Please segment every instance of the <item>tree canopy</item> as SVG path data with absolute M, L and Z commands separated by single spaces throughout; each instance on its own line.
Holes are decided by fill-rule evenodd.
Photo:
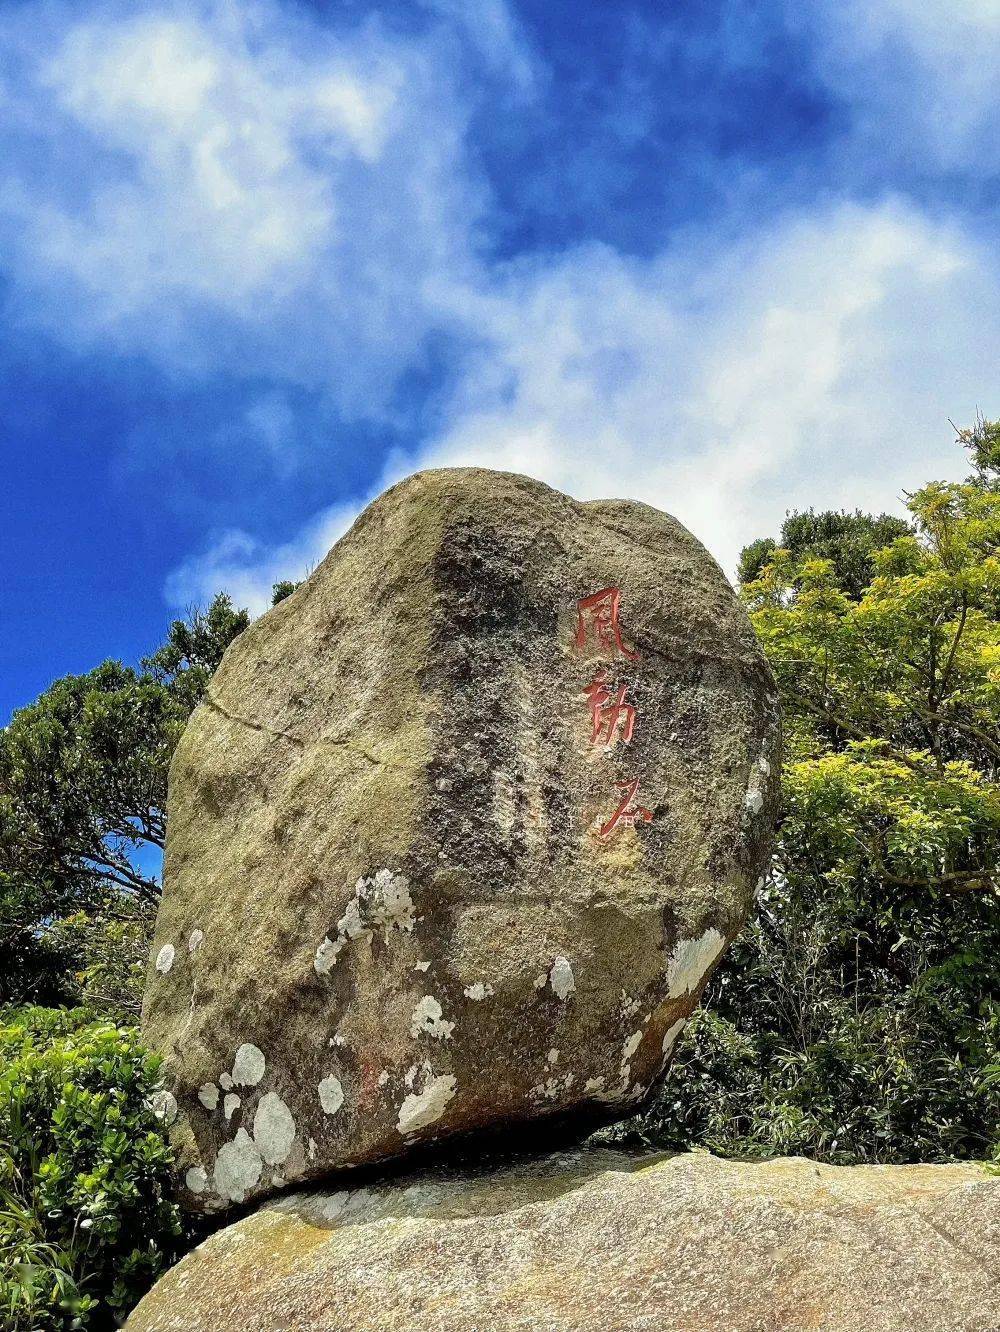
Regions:
M 963 484 L 929 483 L 906 498 L 910 520 L 837 513 L 790 514 L 779 540 L 761 540 L 744 550 L 742 594 L 779 682 L 785 719 L 782 813 L 772 872 L 760 898 L 758 915 L 718 972 L 704 1009 L 696 1016 L 647 1130 L 674 1144 L 700 1142 L 717 1150 L 758 1153 L 793 1151 L 838 1161 L 934 1159 L 985 1155 L 1000 1138 L 1000 1087 L 988 1071 L 1000 1061 L 1000 784 L 1000 425 L 981 420 L 958 436 L 974 466 Z
M 208 609 L 172 623 L 165 642 L 136 669 L 110 660 L 86 674 L 58 679 L 35 703 L 17 712 L 0 735 L 0 963 L 0 1000 L 75 996 L 74 964 L 83 964 L 82 951 L 105 951 L 109 928 L 124 948 L 131 939 L 132 966 L 141 955 L 146 924 L 159 894 L 158 876 L 148 863 L 164 845 L 167 770 L 176 742 L 228 644 L 249 623 L 247 612 L 235 610 L 226 596 L 218 596 Z M 85 926 L 97 922 L 100 938 Z

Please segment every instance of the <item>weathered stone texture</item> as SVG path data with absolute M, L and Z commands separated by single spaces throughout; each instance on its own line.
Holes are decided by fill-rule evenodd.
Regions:
M 993 1332 L 1000 1324 L 1000 1181 L 977 1166 L 828 1167 L 793 1158 L 752 1164 L 722 1161 L 702 1153 L 667 1158 L 587 1149 L 531 1162 L 497 1165 L 482 1174 L 428 1173 L 351 1191 L 291 1195 L 218 1232 L 164 1277 L 131 1316 L 127 1332 L 425 1332 L 852 1332 Z
M 192 1205 L 219 1207 L 348 1165 L 381 1161 L 435 1136 L 562 1113 L 613 1116 L 631 1111 L 653 1085 L 724 944 L 740 929 L 764 866 L 776 803 L 778 716 L 772 680 L 744 613 L 714 561 L 678 522 L 640 503 L 578 503 L 522 476 L 460 469 L 418 474 L 372 503 L 310 578 L 234 642 L 184 735 L 171 768 L 165 882 L 143 1015 L 148 1040 L 165 1055 L 167 1086 L 180 1108 L 175 1131 Z

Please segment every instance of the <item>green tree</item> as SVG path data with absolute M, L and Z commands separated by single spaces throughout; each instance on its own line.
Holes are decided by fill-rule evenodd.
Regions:
M 773 867 L 756 919 L 718 974 L 709 998 L 715 1009 L 697 1016 L 648 1128 L 673 1142 L 700 1141 L 718 1150 L 749 1152 L 796 1151 L 836 1160 L 942 1159 L 987 1154 L 1000 1126 L 1000 1088 L 984 1073 L 1000 1057 L 1000 785 L 1000 489 L 997 485 L 1000 427 L 982 420 L 958 437 L 970 452 L 975 473 L 963 484 L 929 483 L 907 499 L 911 522 L 863 554 L 872 576 L 858 589 L 858 533 L 886 533 L 885 519 L 792 527 L 799 548 L 771 543 L 763 560 L 759 542 L 745 554 L 743 594 L 780 684 L 786 731 L 782 818 Z M 813 537 L 818 530 L 828 544 L 820 555 Z
M 875 574 L 874 553 L 899 537 L 911 533 L 912 527 L 906 520 L 885 513 L 876 517 L 859 512 L 812 511 L 789 513 L 783 524 L 779 539 L 761 538 L 745 547 L 741 555 L 738 578 L 742 587 L 758 579 L 780 549 L 785 551 L 799 563 L 809 558 L 830 560 L 837 583 L 848 596 L 859 598 Z
M 272 590 L 272 606 L 279 604 L 293 593 L 299 584 L 297 582 L 289 580 L 283 580 L 274 584 Z
M 95 967 L 102 973 L 101 990 L 108 991 L 110 978 L 108 946 L 117 937 L 128 977 L 138 975 L 149 921 L 159 893 L 158 876 L 144 863 L 142 850 L 164 846 L 166 781 L 170 757 L 190 712 L 202 696 L 226 646 L 248 624 L 247 612 L 234 610 L 227 597 L 218 596 L 207 611 L 173 623 L 165 643 L 136 669 L 109 660 L 87 674 L 59 679 L 35 703 L 16 713 L 0 735 L 0 958 L 8 963 L 0 973 L 0 1001 L 77 999 L 82 976 Z M 118 984 L 118 1001 L 129 990 Z

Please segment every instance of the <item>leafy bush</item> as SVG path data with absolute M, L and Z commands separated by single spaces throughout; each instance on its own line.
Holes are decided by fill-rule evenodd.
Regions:
M 857 514 L 793 514 L 783 526 L 782 543 L 758 541 L 743 554 L 743 595 L 778 682 L 786 719 L 782 814 L 772 869 L 755 921 L 724 962 L 688 1030 L 657 1104 L 638 1128 L 662 1142 L 744 1155 L 794 1152 L 834 1162 L 936 1160 L 989 1156 L 1000 1136 L 1000 978 L 1000 424 L 982 421 L 959 437 L 971 454 L 975 473 L 963 484 L 929 484 L 908 497 L 909 523 Z
M 164 1136 L 158 1091 L 158 1061 L 143 1048 L 134 1029 L 96 1021 L 86 1011 L 25 1008 L 0 1012 L 0 1323 L 7 1332 L 99 1332 L 118 1323 L 180 1249 L 183 1239 L 181 1214 L 170 1193 L 171 1153 Z
M 675 1149 L 697 1144 L 723 1155 L 747 1157 L 796 1154 L 834 1163 L 932 1161 L 989 1157 L 1000 1145 L 1000 1080 L 989 1076 L 990 1065 L 1000 1057 L 1000 1009 L 996 959 L 985 955 L 997 928 L 974 918 L 984 905 L 980 900 L 941 900 L 938 912 L 885 910 L 846 891 L 820 899 L 794 894 L 786 884 L 766 889 L 759 916 L 722 965 L 678 1047 L 676 1059 L 653 1110 L 635 1126 L 645 1137 Z M 955 942 L 965 934 L 967 951 Z

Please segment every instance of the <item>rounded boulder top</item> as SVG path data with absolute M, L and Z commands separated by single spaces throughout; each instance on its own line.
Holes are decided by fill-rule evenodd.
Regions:
M 600 1120 L 632 1113 L 650 1092 L 725 945 L 742 927 L 766 863 L 777 800 L 779 717 L 774 683 L 743 609 L 713 558 L 678 521 L 642 503 L 614 500 L 579 503 L 529 478 L 477 469 L 451 469 L 415 474 L 374 501 L 304 583 L 233 642 L 178 745 L 170 773 L 164 884 L 142 1016 L 147 1039 L 164 1057 L 165 1085 L 177 1107 L 173 1130 L 190 1205 L 214 1210 L 349 1166 L 378 1163 L 445 1136 L 563 1116 Z

